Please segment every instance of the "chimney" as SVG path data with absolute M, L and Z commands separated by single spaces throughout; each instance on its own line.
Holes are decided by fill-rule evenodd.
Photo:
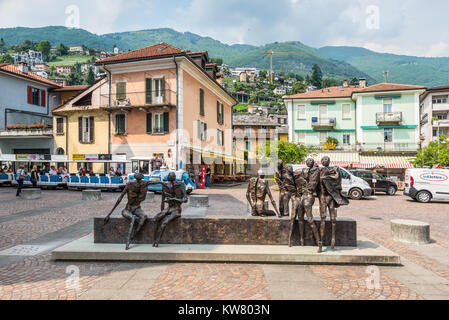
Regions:
M 347 79 L 346 79 L 344 80 L 343 81 L 343 88 L 348 88 L 349 87 L 349 83 Z
M 361 88 L 365 88 L 367 85 L 366 79 L 361 78 L 360 80 L 359 78 L 359 87 Z
M 20 62 L 18 67 L 19 71 L 23 73 L 28 74 L 28 64 L 25 62 Z

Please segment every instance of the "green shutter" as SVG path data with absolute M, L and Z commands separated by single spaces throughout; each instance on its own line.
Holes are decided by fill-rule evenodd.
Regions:
M 204 139 L 206 142 L 207 138 L 207 125 L 208 124 L 204 123 Z
M 220 112 L 221 116 L 221 124 L 224 124 L 224 106 L 222 102 L 221 104 L 221 114 Z
M 221 110 L 220 106 L 220 102 L 218 100 L 217 102 L 217 121 L 220 125 L 221 122 L 220 121 L 221 116 L 220 118 L 220 108 Z
M 222 144 L 220 145 L 224 146 L 225 145 L 224 142 L 224 131 L 221 131 L 222 140 L 221 138 L 221 140 Z
M 152 80 L 151 78 L 147 78 L 146 81 L 146 104 L 151 104 L 152 102 Z
M 197 128 L 198 135 L 198 139 L 201 140 L 201 128 L 202 130 L 201 125 L 201 121 L 199 120 L 197 120 L 197 124 L 198 130 Z
M 116 134 L 121 135 L 125 134 L 126 119 L 125 115 L 121 114 L 117 114 L 116 117 Z
M 152 133 L 152 113 L 147 113 L 146 118 L 146 132 L 150 134 Z
M 204 116 L 205 112 L 204 114 L 204 90 L 200 88 L 200 115 Z
M 116 85 L 116 99 L 119 100 L 125 100 L 126 98 L 126 82 L 117 82 Z
M 169 114 L 170 113 L 166 112 L 164 114 L 164 127 L 163 129 L 164 133 L 169 133 Z
M 164 105 L 165 103 L 165 95 L 166 97 L 165 92 L 165 77 L 163 77 L 161 83 L 161 89 L 163 100 Z

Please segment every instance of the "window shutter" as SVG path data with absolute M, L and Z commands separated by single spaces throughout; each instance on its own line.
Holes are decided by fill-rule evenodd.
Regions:
M 202 140 L 202 134 L 201 136 L 202 129 L 202 125 L 200 120 L 197 120 L 198 134 L 198 139 L 201 140 Z
M 163 99 L 163 103 L 167 103 L 165 101 L 165 77 L 163 77 L 161 81 L 161 91 Z
M 152 113 L 147 113 L 146 125 L 147 129 L 146 128 L 147 132 L 147 133 L 151 134 L 152 132 Z
M 219 104 L 221 105 L 221 110 L 220 114 L 221 116 L 221 120 L 220 124 L 224 124 L 224 107 L 223 103 Z
M 116 85 L 116 99 L 118 100 L 122 100 L 126 99 L 126 82 L 117 82 Z
M 221 102 L 217 101 L 217 121 L 220 125 L 220 109 L 221 111 L 220 103 Z
M 204 139 L 206 142 L 207 138 L 207 125 L 208 124 L 204 123 Z
M 164 133 L 169 133 L 169 114 L 170 113 L 166 112 L 164 114 Z
M 146 81 L 146 104 L 151 104 L 152 102 L 152 80 L 151 78 L 147 78 Z
M 79 130 L 79 142 L 82 142 L 83 130 L 83 121 L 82 123 L 83 119 L 84 118 L 80 117 L 78 118 Z
M 221 131 L 221 145 L 224 146 L 224 131 Z
M 30 86 L 28 86 L 28 91 L 27 100 L 28 104 L 32 104 L 32 87 Z
M 204 90 L 200 88 L 200 115 L 203 115 L 204 117 Z
M 41 106 L 45 107 L 46 105 L 46 92 L 45 90 L 41 90 Z
M 89 118 L 89 130 L 90 142 L 94 142 L 94 134 L 95 136 L 94 127 L 94 117 L 92 116 L 90 117 Z

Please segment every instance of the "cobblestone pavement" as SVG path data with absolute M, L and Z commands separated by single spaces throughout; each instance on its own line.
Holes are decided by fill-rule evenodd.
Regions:
M 102 193 L 103 200 L 95 202 L 81 202 L 81 192 L 62 190 L 43 190 L 43 199 L 31 201 L 16 199 L 14 188 L 2 187 L 0 191 L 0 299 L 191 299 L 246 299 L 250 300 L 285 299 L 449 299 L 449 202 L 418 204 L 399 194 L 393 197 L 381 195 L 372 200 L 351 201 L 350 206 L 339 209 L 339 217 L 350 217 L 358 221 L 358 236 L 367 238 L 399 254 L 405 262 L 402 267 L 382 267 L 376 268 L 361 266 L 287 266 L 283 265 L 171 263 L 161 264 L 138 262 L 131 263 L 109 262 L 102 263 L 94 262 L 55 262 L 50 260 L 50 250 L 65 243 L 89 234 L 92 228 L 91 219 L 96 216 L 104 216 L 113 205 L 118 193 Z M 390 234 L 390 220 L 396 218 L 411 219 L 430 222 L 433 244 L 424 246 L 415 246 L 392 241 Z M 246 208 L 245 192 L 247 188 L 243 185 L 230 188 L 218 188 L 196 191 L 196 194 L 209 194 L 212 201 L 219 201 L 219 205 L 208 209 L 207 214 L 220 215 L 232 209 L 233 214 L 245 214 Z M 20 255 L 2 255 L 2 250 L 20 247 L 33 245 L 37 252 Z M 155 202 L 143 206 L 146 213 L 153 214 L 158 211 L 160 196 L 156 195 Z M 373 274 L 378 274 L 378 283 L 371 278 Z

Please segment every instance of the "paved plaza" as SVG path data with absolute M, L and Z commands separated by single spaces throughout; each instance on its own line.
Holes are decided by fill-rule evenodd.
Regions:
M 23 200 L 15 197 L 15 189 L 3 186 L 0 190 L 0 299 L 66 299 L 70 300 L 101 299 L 185 299 L 189 300 L 208 299 L 234 299 L 257 300 L 282 299 L 398 299 L 403 300 L 430 299 L 449 299 L 449 202 L 416 203 L 400 193 L 392 197 L 381 194 L 371 200 L 351 201 L 350 206 L 339 209 L 339 216 L 353 218 L 358 222 L 358 237 L 366 238 L 400 255 L 402 266 L 395 267 L 306 265 L 199 263 L 100 262 L 56 262 L 51 260 L 51 250 L 90 234 L 93 226 L 93 217 L 106 215 L 118 197 L 118 193 L 103 192 L 101 201 L 82 201 L 81 192 L 64 190 L 43 190 L 41 200 Z M 391 219 L 409 219 L 430 222 L 432 244 L 426 245 L 412 245 L 393 241 L 390 234 L 390 223 Z M 220 215 L 223 211 L 231 208 L 234 215 L 243 215 L 246 208 L 245 185 L 228 188 L 214 188 L 207 190 L 197 190 L 194 194 L 207 194 L 219 204 L 212 214 Z M 160 207 L 160 196 L 156 195 L 154 203 L 146 203 L 143 207 L 148 214 L 155 214 Z

